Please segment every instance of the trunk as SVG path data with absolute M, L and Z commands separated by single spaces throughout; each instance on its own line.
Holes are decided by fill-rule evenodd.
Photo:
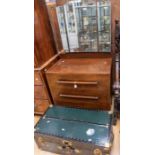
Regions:
M 111 124 L 112 115 L 111 114 L 107 112 L 87 110 L 74 109 L 70 108 L 57 107 L 53 107 L 48 109 L 46 113 L 43 118 L 41 118 L 37 125 L 35 127 L 35 138 L 36 142 L 40 148 L 46 151 L 52 152 L 55 153 L 67 155 L 72 155 L 76 154 L 83 155 L 89 154 L 90 155 L 106 155 L 110 153 L 111 148 L 113 140 L 113 135 L 112 131 Z M 77 114 L 72 117 L 70 117 L 74 114 L 72 113 L 76 113 Z M 92 119 L 91 120 L 93 114 L 94 118 Z

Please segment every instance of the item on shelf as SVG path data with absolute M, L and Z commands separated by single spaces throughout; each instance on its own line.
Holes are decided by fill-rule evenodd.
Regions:
M 110 42 L 110 37 L 108 33 L 100 33 L 99 40 L 105 43 L 108 42 Z
M 97 1 L 83 0 L 81 4 L 76 1 L 72 0 L 71 1 L 67 1 L 62 5 L 57 7 L 58 10 L 62 9 L 65 10 L 60 13 L 60 11 L 57 12 L 58 17 L 59 19 L 62 13 L 64 18 L 66 30 L 65 33 L 67 34 L 65 35 L 61 32 L 61 37 L 63 41 L 64 49 L 67 50 L 66 46 L 65 45 L 67 40 L 69 52 L 74 50 L 80 52 L 111 52 L 111 44 L 110 44 L 108 48 L 100 48 L 100 44 L 103 40 L 106 43 L 104 39 L 100 37 L 99 33 L 108 33 L 110 37 L 111 35 L 111 6 L 110 1 Z M 89 34 L 89 39 L 84 39 L 81 43 L 81 37 L 82 37 L 84 33 Z M 98 42 L 94 46 L 90 41 L 94 39 Z M 96 33 L 95 38 L 90 38 L 94 35 L 95 31 Z M 109 45 L 109 41 L 111 43 L 111 38 L 109 38 L 107 42 L 108 42 Z M 61 27 L 61 24 L 58 25 Z
M 96 1 L 92 0 L 82 0 L 82 4 L 85 5 L 95 5 Z

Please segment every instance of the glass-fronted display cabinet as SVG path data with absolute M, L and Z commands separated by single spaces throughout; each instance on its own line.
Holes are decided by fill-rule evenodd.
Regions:
M 63 47 L 64 48 L 66 52 L 111 52 L 111 5 L 110 0 L 61 0 L 56 0 L 57 6 L 57 14 L 59 25 L 61 36 Z

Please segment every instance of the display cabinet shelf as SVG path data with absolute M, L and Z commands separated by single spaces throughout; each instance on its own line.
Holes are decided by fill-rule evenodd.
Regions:
M 111 4 L 110 0 L 64 0 L 62 4 L 57 6 L 57 13 L 61 35 L 61 38 L 65 52 L 111 52 Z

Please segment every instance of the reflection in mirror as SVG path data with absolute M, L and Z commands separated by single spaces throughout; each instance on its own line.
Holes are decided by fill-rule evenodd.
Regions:
M 63 47 L 66 52 L 111 52 L 111 5 L 110 0 L 55 0 L 57 4 L 56 11 L 57 11 L 57 15 L 59 26 Z

